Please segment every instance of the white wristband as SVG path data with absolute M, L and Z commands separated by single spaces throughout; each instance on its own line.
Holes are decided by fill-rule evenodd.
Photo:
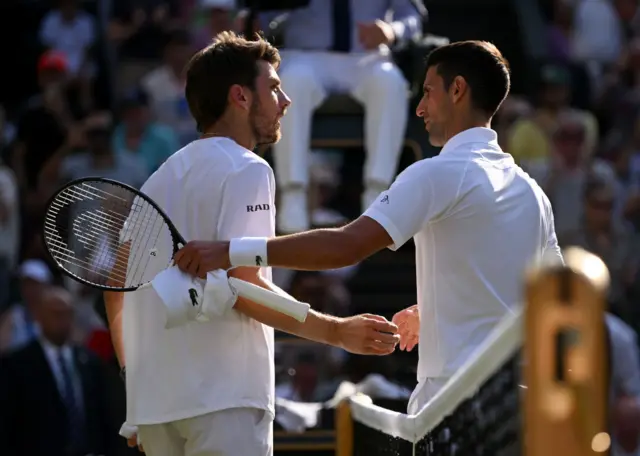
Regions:
M 229 255 L 231 266 L 235 267 L 240 266 L 257 266 L 264 267 L 268 266 L 267 249 L 267 244 L 268 238 L 264 237 L 244 237 L 242 238 L 235 238 L 230 241 L 229 251 Z

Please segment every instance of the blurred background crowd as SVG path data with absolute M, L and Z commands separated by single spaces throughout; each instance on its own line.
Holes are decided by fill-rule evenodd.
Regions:
M 219 31 L 262 31 L 281 47 L 284 61 L 279 75 L 294 104 L 283 122 L 283 141 L 271 150 L 260 150 L 275 166 L 278 183 L 278 231 L 286 234 L 318 226 L 336 226 L 356 217 L 411 161 L 436 154 L 413 112 L 422 83 L 421 60 L 429 49 L 449 40 L 482 39 L 493 41 L 513 64 L 513 91 L 493 123 L 503 146 L 546 191 L 554 207 L 556 229 L 561 245 L 579 245 L 601 256 L 611 271 L 610 310 L 637 333 L 640 329 L 640 10 L 637 0 L 387 0 L 246 2 L 230 0 L 3 0 L 0 4 L 0 28 L 4 72 L 0 88 L 0 378 L 0 453 L 9 455 L 125 454 L 127 450 L 117 431 L 124 417 L 124 393 L 107 331 L 100 294 L 65 280 L 51 265 L 42 245 L 43 208 L 54 191 L 67 181 L 85 176 L 109 177 L 139 188 L 169 155 L 199 136 L 184 98 L 184 64 Z M 329 400 L 343 379 L 358 383 L 364 379 L 384 397 L 406 398 L 415 381 L 415 355 L 402 353 L 383 359 L 363 358 L 281 336 L 277 351 L 278 397 L 307 403 Z M 416 301 L 412 245 L 393 255 L 385 251 L 356 267 L 322 273 L 275 271 L 276 282 L 317 309 L 340 316 L 368 310 L 388 316 Z M 68 453 L 58 414 L 63 406 L 77 410 L 83 451 Z M 3 452 L 3 442 L 13 442 L 8 453 Z M 250 14 L 245 6 L 262 7 Z

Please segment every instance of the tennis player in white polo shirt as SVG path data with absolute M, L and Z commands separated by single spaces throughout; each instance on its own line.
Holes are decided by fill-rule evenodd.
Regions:
M 189 322 L 182 326 L 166 329 L 162 302 L 152 287 L 129 293 L 106 293 L 105 298 L 112 336 L 120 365 L 126 367 L 127 423 L 137 427 L 145 452 L 150 456 L 266 456 L 272 454 L 272 424 L 274 416 L 274 328 L 316 341 L 338 346 L 355 353 L 381 355 L 391 353 L 399 339 L 396 325 L 379 316 L 363 315 L 347 318 L 336 318 L 311 311 L 304 323 L 244 299 L 237 299 L 233 310 L 208 322 Z M 281 134 L 279 121 L 291 101 L 281 89 L 276 71 L 279 61 L 278 51 L 265 40 L 247 41 L 231 33 L 223 33 L 209 46 L 195 55 L 187 67 L 186 95 L 190 110 L 203 136 L 171 156 L 148 180 L 142 188 L 165 212 L 187 239 L 227 240 L 242 236 L 275 236 L 274 177 L 269 165 L 251 151 L 256 145 L 276 142 Z M 284 293 L 272 284 L 270 267 L 258 268 L 255 262 L 229 271 L 229 275 Z
M 192 242 L 177 253 L 177 260 L 183 271 L 202 276 L 207 270 L 246 264 L 257 255 L 272 266 L 310 270 L 337 268 L 356 263 L 386 247 L 396 250 L 413 236 L 416 247 L 418 305 L 396 314 L 395 320 L 400 326 L 401 348 L 411 348 L 419 341 L 418 384 L 409 403 L 409 413 L 416 413 L 464 362 L 498 322 L 520 303 L 522 277 L 527 264 L 548 251 L 561 257 L 555 234 L 551 205 L 540 187 L 499 147 L 496 132 L 490 129 L 491 120 L 510 90 L 510 71 L 507 62 L 495 46 L 486 42 L 469 41 L 450 44 L 433 51 L 428 58 L 423 97 L 415 113 L 423 119 L 432 144 L 443 148 L 438 156 L 422 160 L 403 171 L 388 190 L 382 193 L 360 218 L 342 228 L 317 230 L 271 239 L 235 239 L 230 242 Z

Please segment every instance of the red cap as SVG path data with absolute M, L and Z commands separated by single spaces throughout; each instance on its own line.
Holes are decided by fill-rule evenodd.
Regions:
M 63 53 L 58 51 L 50 50 L 41 55 L 38 61 L 37 67 L 39 72 L 43 71 L 50 70 L 61 72 L 66 72 L 68 68 L 68 61 L 66 55 Z

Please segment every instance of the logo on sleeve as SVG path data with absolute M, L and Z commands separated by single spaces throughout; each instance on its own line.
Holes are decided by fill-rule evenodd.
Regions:
M 270 210 L 270 205 L 268 204 L 257 204 L 255 205 L 247 205 L 246 208 L 247 212 L 251 212 L 268 211 Z
M 194 307 L 197 307 L 198 305 L 198 300 L 197 302 L 198 295 L 197 291 L 195 288 L 191 288 L 187 291 L 189 291 L 189 295 L 191 302 Z
M 258 254 L 255 258 L 256 266 L 261 266 L 263 261 L 261 256 L 259 255 Z
M 389 199 L 388 195 L 386 195 L 379 201 L 382 203 L 390 204 L 389 203 Z

